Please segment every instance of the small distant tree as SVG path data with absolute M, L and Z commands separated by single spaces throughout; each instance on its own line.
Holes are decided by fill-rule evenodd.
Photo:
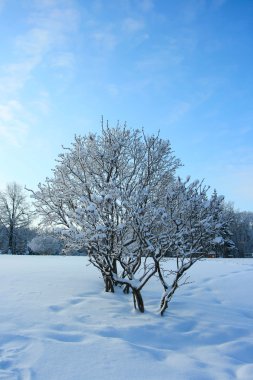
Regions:
M 23 239 L 21 232 L 28 228 L 31 222 L 32 218 L 32 213 L 26 197 L 21 186 L 14 182 L 7 185 L 6 190 L 1 192 L 0 193 L 0 222 L 2 230 L 2 234 L 5 234 L 7 242 L 7 248 L 10 253 L 15 254 L 19 253 L 18 249 L 22 239 Z
M 41 235 L 33 238 L 28 244 L 28 248 L 31 254 L 44 255 L 59 255 L 61 251 L 62 247 L 62 243 L 56 238 L 52 236 L 45 235 Z
M 159 135 L 146 136 L 143 131 L 136 130 L 132 131 L 124 127 L 109 128 L 102 125 L 101 135 L 89 134 L 84 137 L 75 137 L 74 143 L 59 156 L 51 179 L 47 178 L 44 184 L 39 184 L 37 191 L 32 191 L 35 208 L 42 218 L 44 224 L 59 227 L 62 235 L 69 244 L 76 248 L 84 246 L 88 253 L 90 262 L 99 270 L 104 281 L 106 291 L 113 292 L 116 286 L 121 286 L 125 293 L 132 292 L 134 305 L 139 311 L 144 312 L 144 302 L 141 291 L 151 278 L 157 276 L 163 288 L 163 293 L 160 311 L 162 315 L 188 269 L 207 252 L 212 245 L 223 242 L 227 233 L 227 223 L 222 212 L 223 197 L 214 194 L 209 201 L 207 193 L 208 188 L 199 182 L 190 183 L 189 177 L 185 182 L 176 178 L 175 173 L 181 163 L 174 155 L 169 141 L 161 139 Z M 176 259 L 176 266 L 172 270 L 167 269 L 169 255 Z

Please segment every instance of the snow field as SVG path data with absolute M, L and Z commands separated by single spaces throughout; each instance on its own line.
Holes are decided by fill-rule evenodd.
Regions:
M 211 259 L 196 263 L 189 271 L 191 283 L 179 288 L 164 317 L 160 317 L 156 312 L 162 292 L 155 278 L 143 292 L 146 309 L 145 313 L 141 314 L 133 310 L 131 295 L 124 295 L 119 291 L 115 294 L 104 294 L 102 281 L 93 267 L 87 265 L 87 258 L 82 257 L 22 256 L 10 256 L 0 255 L 0 380 L 98 380 L 107 378 L 113 380 L 157 380 L 161 379 L 180 380 L 253 380 L 253 259 Z

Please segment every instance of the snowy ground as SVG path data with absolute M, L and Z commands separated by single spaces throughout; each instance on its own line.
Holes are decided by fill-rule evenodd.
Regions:
M 104 294 L 102 284 L 91 266 L 86 267 L 86 257 L 49 257 L 11 256 L 0 255 L 0 380 L 98 380 L 102 379 L 119 380 L 212 380 L 253 380 L 253 259 L 208 260 L 196 264 L 191 270 L 192 283 L 180 289 L 163 318 L 156 314 L 156 308 L 159 302 L 160 294 L 157 282 L 152 283 L 144 293 L 147 311 L 142 315 L 133 311 L 130 297 L 117 294 Z

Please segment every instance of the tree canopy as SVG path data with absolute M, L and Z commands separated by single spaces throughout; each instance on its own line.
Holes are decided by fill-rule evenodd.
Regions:
M 44 184 L 39 184 L 37 191 L 31 191 L 35 207 L 45 225 L 57 228 L 68 245 L 75 248 L 86 247 L 90 261 L 100 272 L 104 280 L 106 291 L 114 292 L 115 286 L 121 286 L 124 292 L 132 292 L 135 307 L 144 312 L 144 305 L 141 290 L 153 276 L 157 276 L 162 286 L 162 299 L 159 311 L 163 314 L 170 300 L 184 277 L 186 271 L 209 250 L 214 246 L 223 244 L 229 235 L 228 228 L 228 220 L 223 212 L 223 199 L 214 192 L 209 198 L 208 193 L 209 188 L 202 182 L 185 180 L 176 177 L 176 171 L 181 165 L 180 160 L 175 157 L 169 141 L 163 139 L 158 135 L 147 136 L 144 131 L 127 129 L 126 125 L 113 128 L 102 125 L 100 134 L 89 133 L 85 136 L 76 136 L 70 148 L 65 148 L 59 156 L 51 178 L 47 178 Z M 166 270 L 164 264 L 171 256 L 176 264 L 170 271 Z

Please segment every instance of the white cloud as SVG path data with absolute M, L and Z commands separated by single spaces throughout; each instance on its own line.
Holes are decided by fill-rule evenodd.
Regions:
M 138 4 L 141 10 L 145 12 L 149 12 L 150 11 L 154 8 L 154 4 L 153 0 L 141 0 L 141 1 L 139 0 Z
M 98 30 L 100 31 L 95 31 L 92 35 L 93 39 L 98 46 L 100 48 L 107 51 L 111 51 L 115 49 L 115 48 L 118 44 L 118 40 L 117 35 L 113 32 L 109 30 Z
M 54 67 L 63 68 L 72 68 L 74 64 L 75 58 L 73 53 L 69 52 L 59 52 L 61 53 L 56 53 L 53 57 L 51 61 L 51 65 Z
M 107 91 L 109 94 L 110 95 L 113 97 L 115 97 L 119 95 L 119 87 L 116 85 L 111 83 L 111 85 L 110 83 L 107 87 Z
M 5 4 L 5 0 L 0 0 L 0 13 L 3 8 Z
M 215 10 L 220 8 L 225 4 L 227 0 L 212 0 L 212 6 Z
M 189 102 L 181 101 L 180 101 L 171 108 L 169 112 L 169 115 L 166 121 L 167 121 L 168 125 L 173 124 L 181 120 L 185 115 L 185 114 L 189 112 L 192 106 Z
M 239 134 L 242 135 L 247 135 L 247 134 L 252 132 L 253 131 L 253 127 L 249 126 L 250 125 L 246 125 L 239 128 Z
M 73 8 L 68 7 L 64 8 L 57 8 L 43 7 L 45 8 L 36 9 L 32 12 L 29 18 L 29 23 L 31 26 L 27 33 L 21 36 L 17 40 L 17 45 L 22 52 L 29 56 L 44 58 L 47 52 L 55 48 L 66 50 L 66 48 L 73 49 L 69 39 L 72 32 L 76 31 L 79 20 L 79 13 Z
M 40 92 L 35 100 L 31 102 L 31 105 L 32 109 L 35 109 L 42 114 L 47 115 L 49 114 L 51 108 L 50 103 L 50 97 L 48 92 L 44 91 L 43 91 L 41 92 Z
M 20 145 L 27 133 L 28 129 L 28 125 L 26 121 L 28 117 L 23 107 L 19 101 L 15 100 L 11 100 L 5 104 L 0 106 L 0 135 L 1 139 L 13 145 Z
M 19 50 L 27 56 L 33 57 L 37 57 L 41 58 L 43 54 L 45 54 L 50 47 L 51 41 L 50 30 L 45 29 L 41 28 L 31 28 L 27 33 L 23 35 L 18 37 L 16 41 L 16 45 Z
M 3 122 L 8 122 L 12 120 L 13 118 L 13 113 L 16 113 L 22 111 L 22 107 L 20 103 L 18 101 L 14 100 L 11 101 L 10 101 L 5 105 L 0 105 L 0 117 Z
M 38 64 L 38 60 L 35 58 L 28 58 L 18 63 L 12 63 L 8 65 L 2 67 L 2 71 L 3 75 L 0 78 L 0 97 L 4 97 L 6 100 L 6 97 L 11 96 L 11 97 L 16 96 L 16 93 L 23 88 L 25 84 L 30 77 L 32 71 Z
M 174 72 L 174 76 L 166 79 L 167 80 L 174 81 L 176 75 L 182 76 L 185 71 L 186 66 L 184 63 L 188 56 L 194 53 L 196 49 L 197 45 L 197 38 L 194 33 L 187 29 L 184 30 L 177 33 L 176 32 L 172 35 L 161 38 L 158 45 L 147 51 L 145 56 L 136 62 L 136 67 L 142 71 L 142 74 L 146 69 L 150 76 L 150 70 L 157 72 L 167 69 L 172 68 Z M 163 81 L 165 80 L 163 77 Z
M 2 64 L 0 80 L 0 98 L 1 102 L 0 113 L 0 137 L 13 145 L 21 143 L 29 130 L 30 119 L 32 118 L 32 111 L 25 111 L 25 103 L 22 104 L 18 101 L 12 99 L 19 99 L 21 91 L 25 93 L 26 87 L 29 81 L 34 75 L 37 68 L 42 64 L 49 67 L 55 66 L 59 69 L 67 69 L 72 72 L 75 57 L 72 52 L 72 39 L 78 27 L 79 19 L 78 11 L 73 7 L 69 1 L 59 1 L 39 0 L 31 3 L 28 14 L 27 25 L 28 29 L 23 33 L 17 36 L 11 53 L 15 55 L 15 61 L 6 64 Z M 43 113 L 47 113 L 50 109 L 49 98 L 42 97 L 40 93 L 34 94 L 32 101 L 33 105 Z M 58 69 L 56 75 L 60 74 Z M 0 6 L 4 3 L 0 1 Z M 66 77 L 62 77 L 63 82 Z M 28 99 L 26 104 L 30 104 Z
M 17 58 L 15 63 L 11 63 L 2 68 L 3 75 L 0 79 L 0 94 L 11 93 L 12 96 L 24 87 L 36 68 L 42 63 L 50 65 L 50 59 L 47 55 L 54 50 L 58 51 L 54 63 L 57 66 L 71 69 L 75 57 L 71 51 L 72 48 L 70 34 L 76 30 L 78 23 L 78 13 L 76 9 L 70 7 L 60 8 L 54 8 L 59 3 L 56 1 L 39 1 L 38 6 L 33 9 L 29 17 L 29 24 L 31 27 L 24 33 L 16 37 L 15 54 Z
M 138 32 L 144 29 L 145 25 L 143 21 L 143 20 L 138 19 L 129 17 L 129 18 L 124 19 L 123 22 L 122 27 L 123 31 L 130 34 Z
M 191 22 L 195 21 L 196 18 L 199 17 L 205 8 L 206 2 L 205 0 L 189 0 L 185 2 L 184 7 L 182 7 L 181 13 L 186 22 L 192 23 Z

